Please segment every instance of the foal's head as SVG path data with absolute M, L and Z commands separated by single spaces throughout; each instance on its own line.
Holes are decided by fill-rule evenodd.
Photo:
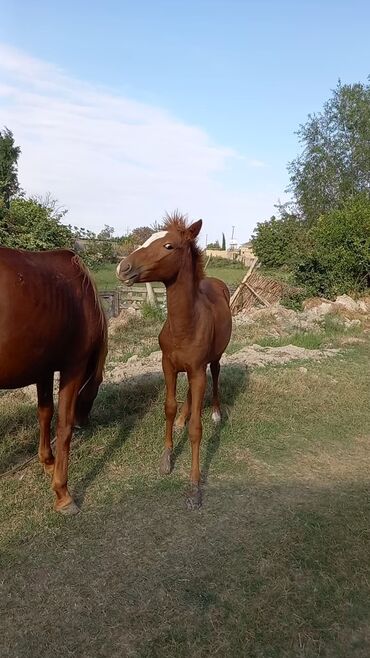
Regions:
M 202 226 L 202 219 L 188 225 L 185 217 L 175 214 L 167 215 L 160 231 L 154 234 L 140 247 L 131 253 L 128 257 L 121 261 L 117 268 L 117 277 L 129 285 L 139 282 L 162 281 L 167 284 L 175 280 L 180 270 L 186 263 L 191 264 L 194 277 L 199 280 L 204 277 L 202 252 L 195 242 Z

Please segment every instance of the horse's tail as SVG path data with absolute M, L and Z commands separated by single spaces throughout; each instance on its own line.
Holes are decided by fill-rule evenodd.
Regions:
M 76 254 L 73 258 L 73 263 L 77 267 L 82 278 L 82 287 L 87 294 L 89 290 L 93 297 L 93 301 L 95 308 L 96 324 L 91 353 L 86 368 L 84 380 L 78 394 L 76 413 L 78 425 L 86 420 L 96 396 L 103 377 L 105 363 L 108 350 L 108 332 L 107 321 L 99 295 L 95 284 L 88 269 Z

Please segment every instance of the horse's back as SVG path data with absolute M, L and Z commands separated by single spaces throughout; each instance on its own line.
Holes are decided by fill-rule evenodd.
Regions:
M 25 385 L 39 381 L 44 372 L 60 370 L 69 362 L 83 357 L 85 352 L 94 340 L 94 322 L 102 321 L 97 306 L 96 293 L 87 271 L 83 268 L 73 252 L 68 250 L 59 250 L 47 252 L 31 252 L 0 248 L 0 388 L 11 388 Z

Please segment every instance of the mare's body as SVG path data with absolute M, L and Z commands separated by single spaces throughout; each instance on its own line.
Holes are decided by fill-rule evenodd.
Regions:
M 56 505 L 57 510 L 71 513 L 77 510 L 67 489 L 68 455 L 73 426 L 86 420 L 100 385 L 107 349 L 107 337 L 106 322 L 95 288 L 87 271 L 73 252 L 65 250 L 37 252 L 0 248 L 0 389 L 9 389 L 37 384 L 40 433 L 39 458 L 48 472 L 53 475 L 53 488 L 57 496 Z M 60 374 L 59 410 L 55 461 L 50 446 L 50 427 L 53 414 L 53 377 L 57 370 Z
M 165 405 L 166 425 L 165 449 L 161 463 L 162 473 L 170 473 L 172 466 L 173 444 L 173 428 L 177 410 L 176 393 L 177 374 L 183 370 L 187 373 L 189 384 L 188 394 L 176 423 L 176 428 L 182 428 L 189 419 L 189 436 L 192 448 L 191 484 L 192 489 L 189 501 L 195 508 L 201 504 L 200 489 L 199 451 L 202 434 L 201 413 L 206 385 L 206 368 L 210 363 L 213 382 L 213 421 L 220 422 L 221 415 L 218 391 L 219 361 L 230 340 L 231 330 L 231 315 L 229 305 L 229 291 L 223 282 L 215 278 L 206 278 L 203 269 L 202 255 L 196 244 L 196 238 L 201 227 L 201 220 L 188 227 L 183 216 L 167 217 L 163 230 L 153 236 L 119 265 L 117 271 L 119 278 L 130 283 L 137 281 L 164 281 L 167 293 L 167 319 L 159 337 L 160 346 L 163 354 L 162 362 L 166 385 L 166 400 Z

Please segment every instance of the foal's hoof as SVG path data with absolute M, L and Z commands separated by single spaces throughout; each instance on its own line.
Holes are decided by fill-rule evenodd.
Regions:
M 160 473 L 163 475 L 167 475 L 171 473 L 172 469 L 172 450 L 168 448 L 166 448 L 163 453 L 160 464 Z
M 221 415 L 220 411 L 216 410 L 212 412 L 212 420 L 215 424 L 219 424 L 221 421 Z
M 70 503 L 63 507 L 56 507 L 56 511 L 60 513 L 65 516 L 72 516 L 77 515 L 80 511 L 80 510 L 76 503 L 72 500 Z
M 191 485 L 190 491 L 186 494 L 186 505 L 188 510 L 191 511 L 200 509 L 202 506 L 202 501 L 201 490 L 199 485 Z

